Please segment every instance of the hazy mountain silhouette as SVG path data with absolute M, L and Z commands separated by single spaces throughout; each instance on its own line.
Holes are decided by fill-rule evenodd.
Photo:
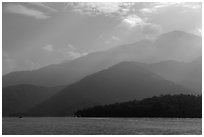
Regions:
M 37 105 L 48 99 L 50 97 L 54 95 L 64 88 L 63 86 L 59 87 L 48 88 L 44 87 L 40 87 L 32 85 L 16 85 L 18 86 L 13 86 L 7 87 L 2 89 L 2 111 L 3 116 L 10 116 L 14 115 L 19 114 L 19 115 L 27 111 L 36 105 Z
M 159 36 L 157 40 L 154 42 L 155 50 L 155 55 L 153 52 L 154 57 L 159 60 L 161 60 L 165 59 L 170 60 L 187 61 L 187 62 L 195 60 L 197 57 L 202 56 L 202 41 L 201 37 L 192 34 L 186 33 L 185 33 L 182 31 L 173 31 Z
M 165 61 L 153 64 L 148 65 L 147 64 L 145 68 L 146 68 L 161 76 L 166 79 L 174 82 L 178 84 L 191 89 L 197 92 L 201 93 L 202 91 L 202 57 L 199 57 L 193 61 L 188 63 L 172 61 Z
M 128 101 L 134 99 L 140 99 L 157 95 L 164 94 L 177 94 L 181 93 L 190 94 L 194 92 L 174 83 L 164 79 L 160 76 L 142 67 L 144 64 L 140 63 L 130 62 L 122 62 L 107 69 L 88 76 L 81 80 L 71 85 L 64 89 L 56 95 L 46 101 L 40 105 L 34 108 L 28 112 L 28 115 L 35 116 L 63 116 L 70 115 L 74 112 L 80 108 L 83 108 L 89 106 L 93 106 L 99 104 L 108 104 L 118 102 Z
M 121 46 L 105 51 L 91 53 L 83 57 L 76 59 L 72 61 L 60 64 L 52 65 L 33 71 L 29 71 L 13 72 L 3 76 L 3 87 L 11 85 L 24 84 L 32 84 L 36 85 L 47 86 L 68 85 L 77 81 L 88 75 L 89 75 L 107 68 L 116 64 L 123 61 L 136 61 L 149 63 L 153 63 L 161 61 L 170 60 L 187 61 L 191 61 L 202 55 L 202 50 L 201 37 L 191 34 L 180 31 L 173 31 L 175 32 L 170 32 L 162 35 L 158 37 L 155 41 L 147 40 L 142 40 L 138 42 L 131 44 Z

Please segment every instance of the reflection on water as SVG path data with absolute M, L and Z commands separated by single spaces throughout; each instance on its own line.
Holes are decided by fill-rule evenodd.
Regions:
M 70 134 L 75 135 L 93 134 L 95 135 L 102 134 L 106 135 L 117 134 L 130 134 L 128 135 L 137 134 L 202 134 L 202 119 L 192 119 L 170 118 L 83 118 L 61 117 L 44 117 L 42 118 L 21 118 L 23 119 L 15 118 L 2 118 L 2 129 L 3 134 L 8 134 L 12 135 L 17 134 L 25 134 L 30 135 L 34 134 L 41 135 L 45 134 L 50 135 L 57 135 L 55 134 L 68 135 Z

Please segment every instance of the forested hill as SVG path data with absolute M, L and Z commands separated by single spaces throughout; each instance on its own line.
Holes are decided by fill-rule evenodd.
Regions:
M 202 116 L 202 96 L 188 95 L 181 94 L 177 95 L 167 95 L 155 96 L 151 98 L 147 98 L 140 101 L 133 100 L 128 102 L 111 104 L 110 105 L 98 106 L 77 111 L 75 115 L 79 117 L 165 117 L 176 118 L 174 117 L 183 118 L 201 118 Z

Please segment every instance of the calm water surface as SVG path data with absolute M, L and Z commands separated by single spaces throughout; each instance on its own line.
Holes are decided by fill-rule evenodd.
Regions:
M 42 118 L 21 118 L 23 119 L 15 118 L 2 118 L 2 129 L 3 135 L 9 134 L 10 135 L 16 135 L 14 134 L 20 135 L 24 134 L 29 135 L 75 135 L 81 135 L 90 134 L 97 135 L 104 134 L 102 135 L 121 134 L 123 135 L 128 134 L 130 135 L 135 134 L 202 134 L 202 119 L 192 119 L 156 118 L 83 118 L 61 117 L 44 117 Z

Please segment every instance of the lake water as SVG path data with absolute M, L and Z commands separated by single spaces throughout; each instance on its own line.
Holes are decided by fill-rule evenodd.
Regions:
M 87 134 L 92 135 L 105 135 L 120 134 L 124 135 L 143 134 L 202 134 L 202 119 L 198 119 L 164 118 L 83 118 L 61 117 L 44 117 L 42 118 L 21 118 L 23 119 L 15 118 L 2 118 L 2 129 L 3 135 L 9 134 L 10 135 L 24 135 L 22 134 L 31 135 L 83 135 Z

